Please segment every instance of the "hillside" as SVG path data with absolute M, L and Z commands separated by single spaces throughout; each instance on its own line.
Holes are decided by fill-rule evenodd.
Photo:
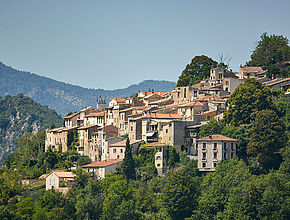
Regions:
M 16 95 L 20 93 L 32 98 L 37 102 L 43 105 L 46 105 L 50 108 L 54 109 L 63 116 L 69 112 L 76 111 L 88 106 L 94 106 L 97 97 L 102 96 L 108 101 L 112 98 L 117 97 L 126 97 L 134 94 L 141 90 L 153 89 L 156 91 L 167 91 L 171 90 L 175 87 L 175 83 L 167 81 L 147 80 L 123 89 L 110 90 L 98 89 L 89 89 L 61 82 L 45 77 L 28 72 L 20 71 L 7 66 L 0 62 L 0 96 L 11 95 Z
M 24 94 L 20 94 L 16 96 L 12 96 L 8 95 L 4 98 L 0 98 L 0 163 L 4 156 L 9 154 L 14 151 L 17 145 L 17 141 L 19 137 L 26 133 L 35 133 L 41 130 L 45 129 L 53 124 L 57 126 L 62 125 L 62 119 L 54 110 L 50 109 L 46 106 L 43 106 L 37 103 L 32 99 L 23 95 Z

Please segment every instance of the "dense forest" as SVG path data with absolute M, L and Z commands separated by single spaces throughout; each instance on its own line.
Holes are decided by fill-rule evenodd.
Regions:
M 156 91 L 168 91 L 173 90 L 176 84 L 174 82 L 153 80 L 146 80 L 138 84 L 135 84 L 123 89 L 108 90 L 100 89 L 89 89 L 61 82 L 45 77 L 34 74 L 29 72 L 19 71 L 7 66 L 0 62 L 0 96 L 11 95 L 16 95 L 20 93 L 32 98 L 37 102 L 43 105 L 46 105 L 50 108 L 54 109 L 63 116 L 70 112 L 78 111 L 88 106 L 96 106 L 96 99 L 101 95 L 107 102 L 114 98 L 121 98 L 130 96 L 144 90 L 153 89 Z
M 17 146 L 17 139 L 26 133 L 32 133 L 34 134 L 41 130 L 43 130 L 53 125 L 58 126 L 62 124 L 62 119 L 54 110 L 50 109 L 46 106 L 40 105 L 30 98 L 23 95 L 23 94 L 19 94 L 16 96 L 12 96 L 8 95 L 3 98 L 0 97 L 0 164 L 4 156 L 11 154 L 15 150 Z
M 237 149 L 238 159 L 220 161 L 215 172 L 205 174 L 198 171 L 196 161 L 188 159 L 185 152 L 177 154 L 174 148 L 170 147 L 168 157 L 168 171 L 162 176 L 158 176 L 154 163 L 155 148 L 144 145 L 139 146 L 136 155 L 132 156 L 131 149 L 127 143 L 124 163 L 114 173 L 107 175 L 105 179 L 99 180 L 79 169 L 73 171 L 76 175 L 75 181 L 66 195 L 51 190 L 45 191 L 43 180 L 36 180 L 40 175 L 54 169 L 70 170 L 72 166 L 78 167 L 91 161 L 88 157 L 79 155 L 76 151 L 60 152 L 44 151 L 44 133 L 28 134 L 19 139 L 19 146 L 16 152 L 8 157 L 5 162 L 7 167 L 0 170 L 0 219 L 7 219 L 290 219 L 290 178 L 289 174 L 290 154 L 289 144 L 290 110 L 290 97 L 279 91 L 273 91 L 263 85 L 255 79 L 247 79 L 244 84 L 240 85 L 227 101 L 228 110 L 223 120 L 217 121 L 213 120 L 200 128 L 200 137 L 218 133 L 238 139 Z M 21 179 L 34 178 L 35 182 L 29 185 L 21 185 Z

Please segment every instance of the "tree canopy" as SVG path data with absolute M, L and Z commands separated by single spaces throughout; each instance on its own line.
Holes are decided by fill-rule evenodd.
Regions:
M 262 110 L 269 109 L 273 110 L 275 107 L 272 101 L 272 94 L 270 88 L 263 85 L 258 80 L 251 78 L 247 78 L 245 82 L 237 87 L 234 92 L 227 101 L 226 103 L 228 107 L 228 111 L 224 113 L 226 123 L 236 125 L 246 124 L 250 124 L 253 119 L 258 112 Z
M 177 86 L 188 86 L 193 85 L 201 81 L 201 80 L 209 77 L 211 67 L 212 68 L 217 67 L 218 63 L 212 59 L 204 55 L 200 56 L 196 56 L 192 59 L 190 64 L 187 64 L 185 69 L 184 69 L 177 82 Z

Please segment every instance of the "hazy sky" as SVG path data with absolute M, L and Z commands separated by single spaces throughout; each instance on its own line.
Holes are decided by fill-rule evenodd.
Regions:
M 181 72 L 194 56 L 203 54 L 217 60 L 220 53 L 228 54 L 232 58 L 230 66 L 233 70 L 238 70 L 238 65 L 243 64 L 250 59 L 250 54 L 263 32 L 281 34 L 290 39 L 290 0 L 266 0 L 151 0 L 77 0 L 0 0 L 0 60 L 8 65 L 18 69 L 32 72 L 58 80 L 90 88 L 120 88 L 149 79 L 176 81 Z

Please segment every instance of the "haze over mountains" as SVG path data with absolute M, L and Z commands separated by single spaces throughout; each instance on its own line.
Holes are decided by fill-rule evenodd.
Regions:
M 39 103 L 43 105 L 47 105 L 48 107 L 56 110 L 60 114 L 64 116 L 69 112 L 77 111 L 88 106 L 96 106 L 96 100 L 100 95 L 108 102 L 110 99 L 130 96 L 142 90 L 154 89 L 156 91 L 170 91 L 175 87 L 176 83 L 163 80 L 164 81 L 152 80 L 146 80 L 138 84 L 135 84 L 123 89 L 108 90 L 100 89 L 90 89 L 81 87 L 58 81 L 32 73 L 23 71 L 19 71 L 0 62 L 0 96 L 4 97 L 6 95 L 16 95 L 20 93 L 32 98 Z

